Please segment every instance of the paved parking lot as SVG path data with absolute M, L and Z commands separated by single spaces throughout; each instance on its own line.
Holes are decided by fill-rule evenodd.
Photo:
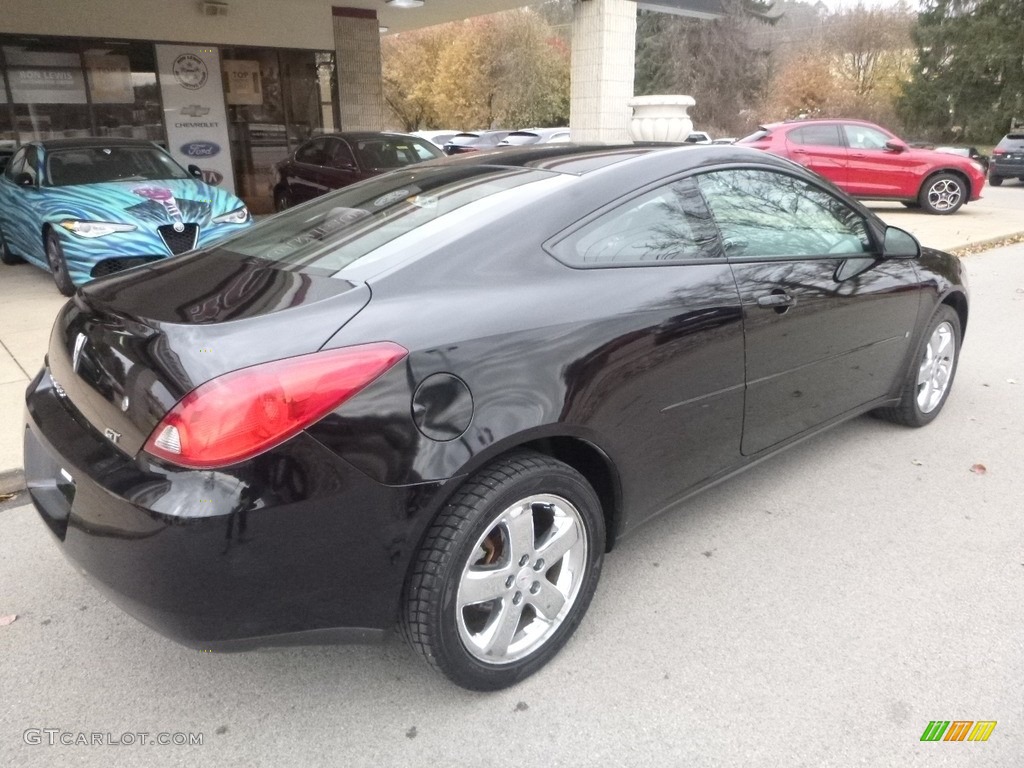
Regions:
M 0 614 L 19 617 L 0 631 L 0 765 L 291 766 L 464 766 L 1014 766 L 1024 752 L 1024 643 L 1020 622 L 1024 603 L 1024 474 L 1024 343 L 1024 244 L 969 257 L 972 315 L 956 384 L 943 415 L 928 428 L 913 431 L 863 417 L 800 445 L 646 526 L 608 557 L 598 594 L 580 631 L 551 665 L 521 685 L 497 694 L 468 694 L 433 674 L 395 638 L 382 646 L 279 649 L 231 655 L 197 653 L 174 645 L 118 611 L 69 567 L 23 497 L 0 507 Z M 986 743 L 920 743 L 930 720 L 994 720 L 999 723 Z M 70 734 L 66 741 L 125 740 L 125 734 L 202 734 L 203 745 L 62 745 L 49 746 L 44 728 Z M 22 355 L 41 357 L 45 332 L 25 328 L 8 349 L 16 366 L 29 370 Z M 893 210 L 889 220 L 902 226 L 933 217 Z M 994 216 L 1024 230 L 1020 204 Z M 1024 194 L 1021 187 L 1006 185 L 990 192 Z M 0 405 L 13 418 L 13 403 Z

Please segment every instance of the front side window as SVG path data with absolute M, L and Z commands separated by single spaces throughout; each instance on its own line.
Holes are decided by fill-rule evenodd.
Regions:
M 555 246 L 555 256 L 571 266 L 612 266 L 675 263 L 716 257 L 719 253 L 715 228 L 698 190 L 692 180 L 684 179 L 669 184 L 629 200 L 604 213 Z
M 847 143 L 851 149 L 872 149 L 879 150 L 884 149 L 886 144 L 891 138 L 880 131 L 866 126 L 851 124 L 847 124 L 842 127 L 846 137 Z
M 727 255 L 731 258 L 790 258 L 829 255 L 855 255 L 870 252 L 872 248 L 865 218 L 845 202 L 801 179 L 780 172 L 755 169 L 735 169 L 707 173 L 697 176 L 698 184 L 721 232 Z

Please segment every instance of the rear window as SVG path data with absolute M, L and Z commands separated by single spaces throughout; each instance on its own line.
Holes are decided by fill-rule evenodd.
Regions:
M 540 136 L 531 132 L 512 132 L 500 142 L 503 144 L 512 145 L 526 145 L 536 143 L 540 141 Z
M 220 250 L 273 262 L 279 268 L 321 275 L 333 275 L 355 262 L 380 253 L 384 246 L 408 238 L 427 243 L 441 232 L 449 232 L 456 227 L 468 227 L 484 209 L 505 207 L 509 197 L 525 187 L 530 188 L 525 194 L 533 196 L 550 186 L 564 183 L 567 175 L 520 167 L 465 166 L 401 170 L 348 187 L 271 217 L 224 243 Z
M 1007 135 L 1001 140 L 997 146 L 997 149 L 1010 150 L 1016 151 L 1024 149 L 1024 133 L 1012 133 Z

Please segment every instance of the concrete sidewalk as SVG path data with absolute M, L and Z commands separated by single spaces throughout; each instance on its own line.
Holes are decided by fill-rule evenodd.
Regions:
M 24 484 L 22 470 L 22 441 L 24 393 L 27 385 L 42 365 L 55 315 L 66 300 L 57 291 L 49 274 L 30 265 L 0 266 L 0 414 L 4 417 L 0 422 L 0 493 L 22 489 Z M 1009 181 L 999 188 L 986 187 L 983 199 L 968 205 L 952 216 L 934 216 L 907 209 L 898 203 L 872 203 L 868 206 L 888 223 L 911 231 L 924 245 L 950 250 L 981 246 L 1024 234 L 1024 183 Z

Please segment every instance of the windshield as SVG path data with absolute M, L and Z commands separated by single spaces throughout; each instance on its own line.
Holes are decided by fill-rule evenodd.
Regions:
M 121 181 L 134 181 L 190 178 L 187 172 L 169 156 L 155 147 L 137 146 L 112 146 L 106 147 L 96 147 L 65 149 L 48 151 L 46 155 L 46 169 L 44 183 L 50 186 L 64 186 Z
M 519 167 L 473 166 L 418 168 L 395 171 L 342 189 L 268 219 L 225 243 L 224 250 L 273 262 L 277 268 L 298 270 L 312 274 L 333 275 L 344 268 L 381 250 L 383 246 L 412 239 L 430 246 L 432 239 L 466 225 L 487 210 L 504 210 L 509 197 L 528 184 L 534 194 L 549 185 L 560 183 L 565 174 Z

